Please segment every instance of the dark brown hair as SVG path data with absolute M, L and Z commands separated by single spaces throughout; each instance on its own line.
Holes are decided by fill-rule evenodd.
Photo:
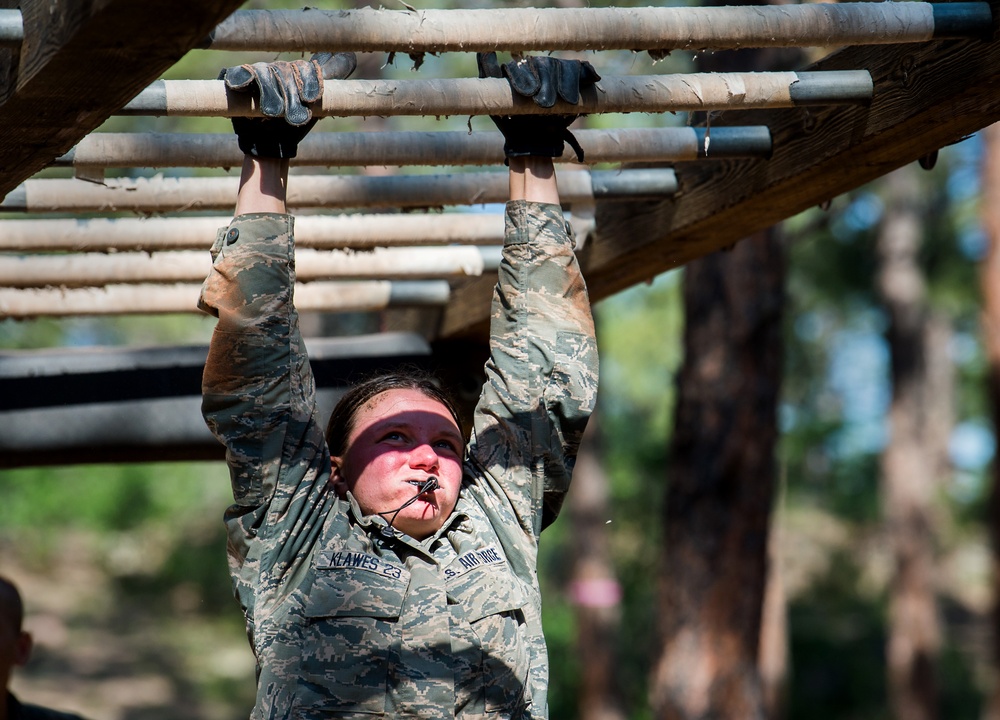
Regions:
M 358 411 L 373 398 L 381 393 L 393 390 L 414 390 L 420 392 L 427 397 L 440 403 L 449 411 L 460 431 L 462 427 L 461 417 L 456 403 L 448 391 L 442 388 L 437 378 L 430 374 L 418 369 L 405 369 L 400 371 L 373 377 L 353 387 L 340 398 L 327 423 L 326 436 L 331 455 L 335 457 L 343 455 L 346 450 L 347 440 L 353 428 Z

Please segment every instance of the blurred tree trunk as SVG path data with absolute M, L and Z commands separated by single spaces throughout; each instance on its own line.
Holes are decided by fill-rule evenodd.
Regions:
M 981 191 L 982 224 L 987 240 L 987 253 L 981 264 L 981 285 L 984 305 L 982 320 L 984 344 L 989 366 L 989 404 L 993 415 L 994 429 L 1000 428 L 1000 125 L 993 125 L 982 132 L 984 146 Z M 1000 462 L 993 460 L 993 480 L 989 508 L 989 526 L 993 548 L 993 599 L 992 640 L 994 671 L 994 684 L 985 715 L 986 720 L 1000 720 Z
M 776 475 L 777 410 L 782 374 L 786 255 L 777 226 L 743 239 L 730 252 L 713 254 L 685 266 L 685 361 L 677 380 L 678 393 L 664 519 L 665 534 L 661 593 L 662 649 L 651 680 L 651 703 L 656 718 L 746 720 L 781 717 L 787 662 L 786 612 L 780 574 L 768 578 L 769 525 Z M 794 47 L 701 54 L 696 59 L 697 70 L 704 72 L 787 70 L 800 65 L 804 54 Z M 703 5 L 756 5 L 768 2 L 713 0 Z M 769 605 L 764 615 L 765 587 Z
M 613 566 L 607 522 L 611 516 L 608 500 L 608 482 L 602 466 L 599 414 L 595 414 L 591 419 L 579 452 L 573 476 L 573 490 L 568 496 L 570 524 L 574 551 L 573 564 L 568 592 L 575 614 L 577 629 L 577 654 L 583 659 L 577 717 L 581 720 L 624 720 L 625 714 L 618 692 L 616 650 L 620 624 L 620 609 L 621 591 Z
M 934 501 L 940 465 L 940 425 L 933 410 L 943 400 L 933 392 L 940 384 L 932 374 L 936 365 L 933 341 L 936 332 L 927 304 L 925 280 L 917 259 L 925 222 L 917 168 L 912 164 L 890 174 L 883 180 L 886 210 L 877 240 L 879 263 L 878 285 L 890 320 L 887 334 L 891 359 L 893 391 L 889 415 L 890 437 L 881 460 L 884 523 L 894 562 L 894 575 L 890 584 L 887 666 L 890 705 L 897 720 L 930 720 L 938 715 L 936 667 L 940 644 L 940 629 L 935 588 L 935 541 Z
M 652 680 L 651 703 L 657 718 L 710 718 L 748 720 L 765 717 L 757 662 L 768 550 L 768 527 L 775 483 L 776 410 L 781 380 L 785 253 L 775 228 L 740 241 L 731 252 L 714 254 L 689 264 L 685 269 L 684 292 L 686 311 L 685 360 L 677 380 L 678 396 L 664 524 L 665 531 L 661 599 L 663 647 Z

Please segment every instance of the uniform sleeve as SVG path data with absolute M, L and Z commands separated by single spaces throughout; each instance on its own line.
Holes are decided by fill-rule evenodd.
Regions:
M 556 518 L 568 489 L 582 433 L 596 401 L 598 378 L 598 357 L 589 300 L 560 206 L 516 200 L 507 204 L 505 245 L 492 307 L 490 353 L 486 368 L 487 379 L 475 413 L 469 453 L 475 465 L 497 484 L 510 501 L 525 531 L 537 535 Z
M 230 567 L 237 593 L 249 618 L 262 571 L 268 582 L 278 587 L 285 573 L 293 571 L 303 546 L 313 541 L 328 501 L 329 455 L 316 414 L 315 387 L 293 305 L 294 269 L 293 221 L 290 215 L 254 214 L 238 216 L 228 228 L 221 231 L 212 251 L 213 267 L 201 290 L 200 309 L 218 317 L 203 376 L 203 413 L 210 430 L 225 445 L 235 504 L 227 511 Z

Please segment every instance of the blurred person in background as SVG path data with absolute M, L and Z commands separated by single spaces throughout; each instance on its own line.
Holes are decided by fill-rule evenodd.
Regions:
M 56 711 L 33 705 L 23 704 L 10 692 L 9 687 L 14 668 L 24 666 L 30 658 L 33 643 L 31 634 L 23 629 L 24 612 L 22 598 L 16 586 L 6 578 L 0 577 L 0 678 L 4 684 L 6 696 L 5 701 L 0 704 L 0 720 L 82 720 L 78 715 Z

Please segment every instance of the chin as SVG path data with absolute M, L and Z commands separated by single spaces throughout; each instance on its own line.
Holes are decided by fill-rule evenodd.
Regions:
M 428 519 L 424 521 L 417 521 L 403 525 L 396 523 L 397 528 L 416 539 L 421 540 L 435 533 L 444 524 L 436 520 Z

